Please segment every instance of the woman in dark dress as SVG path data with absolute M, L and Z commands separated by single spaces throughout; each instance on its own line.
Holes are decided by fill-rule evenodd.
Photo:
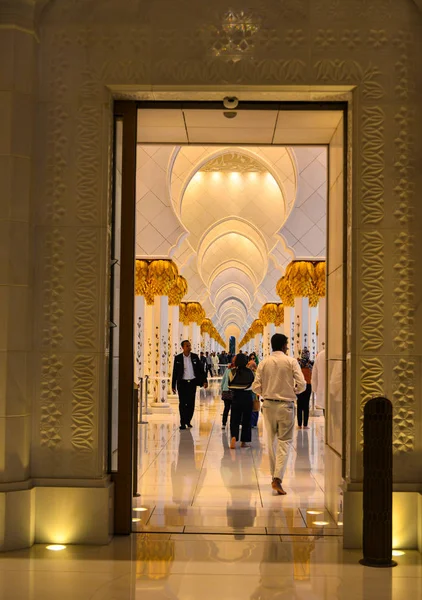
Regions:
M 239 436 L 240 425 L 242 425 L 242 432 L 240 438 L 242 448 L 248 447 L 251 440 L 251 421 L 253 402 L 251 386 L 254 380 L 254 375 L 251 370 L 247 367 L 248 359 L 246 354 L 241 353 L 236 356 L 235 361 L 235 368 L 230 370 L 228 387 L 232 392 L 232 396 L 230 426 L 231 438 L 230 448 L 235 449 Z

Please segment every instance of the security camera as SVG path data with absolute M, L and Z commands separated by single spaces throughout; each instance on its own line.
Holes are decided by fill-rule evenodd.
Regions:
M 238 98 L 234 97 L 225 97 L 223 100 L 223 104 L 226 109 L 230 109 L 230 110 L 238 108 L 239 102 Z

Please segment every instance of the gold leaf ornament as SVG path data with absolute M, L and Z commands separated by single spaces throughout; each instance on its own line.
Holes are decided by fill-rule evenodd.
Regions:
M 284 317 L 284 305 L 282 304 L 277 304 L 277 313 L 275 321 L 275 325 L 278 326 L 283 325 L 285 320 Z
M 171 287 L 168 293 L 169 305 L 176 306 L 181 303 L 182 299 L 186 294 L 188 290 L 188 285 L 186 280 L 183 276 L 179 275 Z
M 211 320 L 207 318 L 206 318 L 202 321 L 201 326 L 201 334 L 207 333 L 210 334 L 213 328 L 213 325 Z
M 154 260 L 150 262 L 148 270 L 149 290 L 152 296 L 158 295 L 163 296 L 167 295 L 179 276 L 177 267 L 173 261 L 167 260 Z
M 198 302 L 188 302 L 186 306 L 186 317 L 189 318 L 189 322 L 194 322 L 200 325 L 205 317 L 205 312 L 200 303 Z
M 135 271 L 135 295 L 145 295 L 148 287 L 148 262 L 145 260 L 136 260 Z
M 316 292 L 319 297 L 325 297 L 326 293 L 326 261 L 321 261 L 315 266 L 314 277 L 315 288 Z
M 283 276 L 278 280 L 276 287 L 276 292 L 279 296 L 282 302 L 285 307 L 294 307 L 294 295 L 290 287 L 289 282 L 285 276 Z
M 270 323 L 275 323 L 277 316 L 277 303 L 265 303 L 261 308 L 259 312 L 259 318 L 262 322 L 264 326 Z
M 286 274 L 285 276 L 295 297 L 309 297 L 313 291 L 315 268 L 312 262 L 306 261 L 297 261 L 289 264 L 286 270 Z

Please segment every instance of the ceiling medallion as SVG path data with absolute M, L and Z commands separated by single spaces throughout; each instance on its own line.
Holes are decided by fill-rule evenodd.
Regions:
M 265 173 L 269 171 L 263 165 L 255 159 L 249 156 L 240 154 L 233 152 L 229 152 L 217 156 L 202 166 L 200 170 L 202 172 L 234 172 L 245 173 L 252 172 Z

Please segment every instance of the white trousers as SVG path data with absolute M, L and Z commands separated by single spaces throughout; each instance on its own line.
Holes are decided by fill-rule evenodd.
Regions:
M 268 439 L 268 448 L 271 474 L 273 478 L 278 478 L 282 480 L 286 469 L 293 438 L 293 434 L 295 422 L 295 404 L 292 402 L 277 402 L 265 400 L 263 404 L 263 413 Z M 275 447 L 275 438 L 277 438 L 276 450 Z

